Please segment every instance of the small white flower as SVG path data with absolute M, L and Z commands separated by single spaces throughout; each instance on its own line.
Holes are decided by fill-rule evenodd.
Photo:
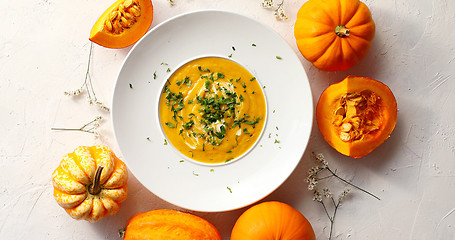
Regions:
M 321 168 L 318 166 L 314 166 L 316 167 L 311 167 L 313 168 L 309 169 L 308 174 L 311 176 L 317 174 Z
M 322 194 L 327 198 L 332 198 L 333 195 L 328 188 L 324 188 L 322 191 Z
M 99 108 L 108 112 L 111 110 L 102 103 L 103 102 L 97 101 L 95 103 Z
M 322 202 L 322 196 L 320 192 L 316 190 L 315 190 L 313 194 L 313 201 Z
M 345 197 L 347 196 L 351 189 L 349 188 L 345 189 L 338 197 L 338 201 L 341 202 L 342 202 Z
M 273 0 L 263 0 L 262 5 L 262 7 L 267 8 L 271 8 L 275 5 L 274 4 Z

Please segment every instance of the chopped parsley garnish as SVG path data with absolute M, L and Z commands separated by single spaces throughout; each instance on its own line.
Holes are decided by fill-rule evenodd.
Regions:
M 175 128 L 176 126 L 174 124 L 170 122 L 166 122 L 165 124 L 169 127 L 171 128 Z
M 185 161 L 183 160 L 178 161 L 181 163 Z
M 282 57 L 278 56 L 276 56 L 276 59 L 281 60 L 282 60 Z
M 227 187 L 227 189 L 228 189 L 231 194 L 232 192 L 232 191 L 230 187 Z
M 193 175 L 198 176 L 200 175 L 198 174 L 193 171 Z
M 167 68 L 166 72 L 171 72 L 171 69 L 169 68 Z
M 234 46 L 232 46 L 232 49 L 235 51 L 236 50 Z
M 208 68 L 202 69 L 202 67 L 200 66 L 198 66 L 199 71 L 204 72 L 210 72 L 210 70 Z
M 252 81 L 253 81 L 257 78 L 254 77 L 249 80 Z
M 168 145 L 167 141 L 168 140 L 164 139 L 164 145 Z
M 194 124 L 194 122 L 195 121 L 191 120 L 189 122 L 184 124 L 183 127 L 185 130 L 189 130 Z
M 280 143 L 280 141 L 276 139 L 275 139 L 274 143 L 277 144 L 275 143 Z
M 153 79 L 156 79 L 157 78 L 156 71 L 153 73 Z
M 232 54 L 229 54 L 228 57 L 231 58 L 232 56 Z
M 130 89 L 133 89 L 133 85 L 130 83 L 129 85 Z
M 256 47 L 256 44 L 253 43 L 252 46 L 255 47 Z

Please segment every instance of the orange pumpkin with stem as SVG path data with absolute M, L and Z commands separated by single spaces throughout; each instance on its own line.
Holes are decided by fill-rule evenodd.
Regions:
M 371 14 L 367 6 L 358 0 L 310 0 L 305 2 L 298 12 L 294 30 L 297 45 L 302 55 L 316 67 L 321 70 L 328 71 L 345 70 L 351 67 L 366 55 L 370 47 L 375 34 L 375 24 L 372 19 Z
M 131 45 L 138 41 L 148 30 L 153 20 L 153 6 L 151 0 L 118 0 L 104 12 L 94 25 L 91 31 L 89 39 L 93 42 L 108 48 L 123 48 Z
M 369 78 L 353 76 L 348 76 L 342 81 L 328 87 L 320 96 L 316 109 L 316 118 L 319 129 L 325 140 L 340 153 L 355 158 L 359 158 L 365 156 L 379 146 L 389 137 L 395 126 L 397 121 L 397 105 L 396 100 L 391 90 L 384 84 L 376 80 Z
M 124 240 L 133 240 L 137 239 L 146 240 L 150 239 L 151 240 L 221 240 L 221 237 L 217 229 L 210 223 L 206 220 L 202 218 L 192 214 L 170 209 L 158 209 L 136 214 L 130 218 L 125 229 L 120 230 L 120 234 Z
M 274 201 L 260 203 L 254 206 L 245 211 L 237 220 L 231 233 L 231 240 L 312 240 L 316 240 L 315 235 L 312 227 L 308 220 L 297 210 L 287 204 Z

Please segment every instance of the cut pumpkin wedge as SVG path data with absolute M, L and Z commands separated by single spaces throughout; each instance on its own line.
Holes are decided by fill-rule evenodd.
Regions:
M 115 48 L 115 49 L 127 47 L 137 42 L 148 30 L 153 20 L 153 6 L 151 0 L 118 0 L 106 10 L 96 22 L 91 31 L 89 39 L 95 43 L 108 48 Z

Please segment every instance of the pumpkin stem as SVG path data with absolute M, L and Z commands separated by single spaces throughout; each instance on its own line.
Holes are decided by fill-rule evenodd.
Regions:
M 101 167 L 97 168 L 93 182 L 90 186 L 89 185 L 88 192 L 92 195 L 96 195 L 100 193 L 101 191 L 100 183 L 100 179 L 103 168 L 104 167 Z
M 336 35 L 343 38 L 344 37 L 348 37 L 350 34 L 350 30 L 343 25 L 338 25 L 335 29 L 335 31 Z

